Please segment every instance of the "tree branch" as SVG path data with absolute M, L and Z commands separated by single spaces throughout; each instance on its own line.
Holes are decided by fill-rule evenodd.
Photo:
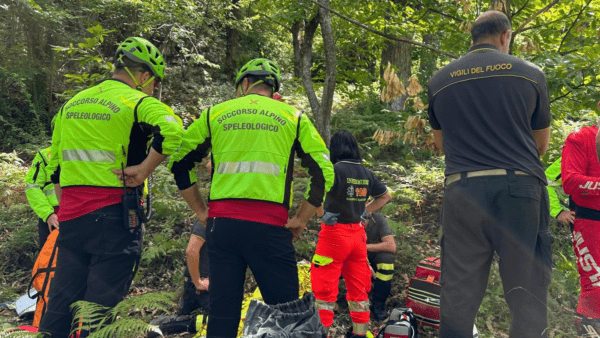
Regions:
M 558 19 L 543 23 L 543 24 L 533 26 L 529 26 L 521 30 L 521 33 L 527 31 L 545 26 L 558 22 L 563 21 L 571 17 L 571 16 L 575 16 L 574 14 L 572 15 L 567 15 Z
M 442 12 L 432 8 L 427 7 L 426 9 L 431 12 L 437 13 L 438 14 L 444 17 L 450 18 L 456 21 L 461 22 L 462 20 L 456 17 Z
M 523 10 L 524 10 L 529 2 L 529 0 L 527 0 L 524 5 L 515 12 L 513 13 L 511 17 L 514 17 L 518 15 Z
M 589 0 L 587 4 L 582 7 L 574 21 L 573 21 L 571 25 L 562 39 L 558 49 L 557 52 L 561 54 L 560 50 L 561 50 L 566 39 L 569 35 L 571 31 L 575 25 L 578 21 L 585 8 L 588 7 L 591 1 L 591 0 Z
M 513 36 L 516 35 L 522 31 L 526 25 L 532 21 L 538 16 L 543 13 L 547 11 L 559 2 L 559 0 L 554 0 L 549 4 L 545 7 L 541 9 L 529 18 L 523 22 L 513 34 Z
M 314 0 L 307 0 L 329 11 L 339 17 L 366 30 L 383 37 L 388 39 L 407 43 L 422 47 L 433 51 L 456 59 L 459 56 L 442 50 L 419 42 L 404 38 L 400 38 L 374 29 L 344 15 L 328 7 L 321 4 Z M 556 3 L 560 0 L 555 0 Z
M 582 84 L 577 86 L 571 87 L 573 88 L 566 93 L 565 94 L 558 97 L 550 101 L 550 104 L 554 103 L 554 102 L 566 97 L 571 94 L 574 90 L 579 89 L 583 87 L 588 86 L 584 83 Z
M 263 18 L 265 18 L 270 21 L 278 25 L 283 27 L 290 32 L 292 32 L 292 28 L 281 23 L 275 20 L 269 16 L 261 13 L 258 14 Z

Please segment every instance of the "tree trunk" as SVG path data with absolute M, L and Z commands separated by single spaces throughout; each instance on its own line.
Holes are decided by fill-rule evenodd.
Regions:
M 383 77 L 383 73 L 389 62 L 398 69 L 397 76 L 406 85 L 411 75 L 412 57 L 412 46 L 407 43 L 396 41 L 386 40 L 385 47 L 382 52 L 382 60 L 380 68 L 380 76 Z M 407 93 L 391 101 L 390 103 L 392 111 L 399 111 L 403 110 L 405 101 L 408 95 Z
M 422 51 L 420 59 L 420 70 L 421 75 L 423 75 L 425 79 L 431 78 L 433 74 L 437 69 L 436 65 L 438 57 L 437 54 L 426 51 Z M 428 34 L 423 36 L 423 43 L 433 46 L 439 46 L 439 36 L 432 34 Z
M 227 77 L 234 77 L 235 75 L 236 67 L 234 57 L 237 53 L 238 40 L 239 34 L 238 30 L 231 25 L 226 26 L 226 48 L 225 52 L 224 73 Z M 239 0 L 232 0 L 231 16 L 237 21 L 241 19 L 241 12 L 239 6 Z
M 331 112 L 336 81 L 336 76 L 337 72 L 336 65 L 335 45 L 329 12 L 321 7 L 319 7 L 317 15 L 312 19 L 306 23 L 305 28 L 304 40 L 301 46 L 302 64 L 302 80 L 315 120 L 315 126 L 326 144 L 329 144 L 331 132 L 330 127 Z M 325 78 L 322 97 L 320 103 L 316 94 L 312 80 L 311 67 L 312 69 L 312 50 L 314 35 L 320 23 L 325 52 Z M 329 4 L 328 0 L 319 0 L 319 3 L 329 8 Z
M 325 57 L 325 78 L 321 104 L 320 117 L 316 115 L 315 116 L 318 125 L 321 124 L 317 128 L 322 137 L 326 140 L 326 144 L 329 144 L 331 134 L 330 123 L 333 102 L 333 98 L 335 90 L 337 70 L 336 65 L 337 61 L 336 58 L 335 43 L 329 12 L 323 8 L 319 7 L 321 30 L 324 45 Z M 329 0 L 319 0 L 324 6 L 329 7 Z
M 301 78 L 302 74 L 302 55 L 301 51 L 302 39 L 302 28 L 304 25 L 304 20 L 298 20 L 293 23 L 291 32 L 292 36 L 294 59 L 294 67 L 293 76 L 296 78 Z

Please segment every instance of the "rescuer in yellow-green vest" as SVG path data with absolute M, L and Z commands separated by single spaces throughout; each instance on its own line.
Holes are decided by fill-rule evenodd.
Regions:
M 575 212 L 563 206 L 558 196 L 557 189 L 562 186 L 561 163 L 562 157 L 551 164 L 545 171 L 548 182 L 547 187 L 550 204 L 550 216 L 556 218 L 564 224 L 570 226 L 571 231 L 573 231 L 573 225 L 575 218 Z
M 60 109 L 52 139 L 51 158 L 48 170 L 54 172 L 52 179 L 56 186 L 60 207 L 58 215 L 60 230 L 57 242 L 59 248 L 55 275 L 50 288 L 48 309 L 40 324 L 40 331 L 53 338 L 68 338 L 71 327 L 72 317 L 69 307 L 74 301 L 85 300 L 109 307 L 116 305 L 127 293 L 141 252 L 143 212 L 140 205 L 144 181 L 164 158 L 177 150 L 183 131 L 181 123 L 170 108 L 151 96 L 164 76 L 165 62 L 159 50 L 150 42 L 141 38 L 133 37 L 125 40 L 117 49 L 113 77 L 78 93 Z M 82 331 L 80 337 L 85 337 L 89 333 Z
M 236 337 L 240 314 L 246 268 L 250 266 L 266 304 L 283 303 L 298 299 L 298 275 L 292 238 L 298 236 L 324 200 L 325 194 L 333 184 L 333 169 L 326 146 L 307 116 L 293 107 L 272 98 L 273 93 L 279 91 L 281 80 L 279 68 L 268 59 L 254 59 L 243 66 L 236 77 L 237 98 L 216 105 L 204 111 L 184 134 L 180 150 L 172 156 L 169 165 L 182 195 L 201 223 L 207 223 L 207 237 L 208 253 L 211 264 L 209 273 L 210 287 L 210 314 L 206 337 Z M 311 178 L 305 196 L 295 216 L 288 220 L 288 213 L 293 197 L 294 154 L 298 155 Z M 194 168 L 212 149 L 212 179 L 208 209 L 196 183 Z
M 58 227 L 58 219 L 57 215 L 58 207 L 58 202 L 52 182 L 50 178 L 50 173 L 46 169 L 51 157 L 50 147 L 41 150 L 37 153 L 27 174 L 24 180 L 26 184 L 26 197 L 31 207 L 39 218 L 38 224 L 39 246 L 42 248 L 48 236 L 53 229 Z M 55 117 L 52 121 L 52 126 L 54 125 Z

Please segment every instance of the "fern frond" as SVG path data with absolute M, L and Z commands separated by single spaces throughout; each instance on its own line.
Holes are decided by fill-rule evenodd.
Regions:
M 85 301 L 78 301 L 71 305 L 71 310 L 74 314 L 75 328 L 71 332 L 71 336 L 80 330 L 86 330 L 91 331 L 104 325 L 108 319 L 107 312 L 109 308 L 96 303 Z
M 173 307 L 173 303 L 176 297 L 176 293 L 170 292 L 161 292 L 157 293 L 149 293 L 136 296 L 123 300 L 107 313 L 110 317 L 115 318 L 118 316 L 127 317 L 130 312 L 134 311 L 138 311 L 142 309 L 149 310 L 158 310 L 166 312 L 170 311 Z
M 34 333 L 20 330 L 20 329 L 13 328 L 11 329 L 7 329 L 0 331 L 0 338 L 30 338 L 41 337 L 41 335 L 37 333 Z M 14 330 L 19 330 L 17 331 Z
M 95 303 L 84 301 L 79 301 L 74 303 L 71 308 L 74 313 L 74 330 L 70 333 L 73 334 L 77 331 L 82 330 L 93 332 L 89 337 L 135 337 L 145 333 L 155 326 L 146 323 L 139 319 L 128 318 L 131 312 L 143 309 L 152 311 L 157 310 L 167 312 L 173 307 L 173 302 L 176 297 L 175 293 L 160 292 L 138 295 L 122 301 L 113 308 L 109 308 Z
M 94 332 L 89 335 L 89 338 L 110 338 L 114 337 L 127 338 L 135 338 L 141 336 L 145 336 L 147 332 L 153 328 L 156 328 L 156 326 L 146 323 L 140 319 L 134 318 L 120 318 L 111 324 L 103 327 L 99 330 Z

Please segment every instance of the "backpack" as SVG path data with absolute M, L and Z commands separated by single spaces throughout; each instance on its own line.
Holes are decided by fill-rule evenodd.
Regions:
M 418 338 L 418 330 L 416 318 L 413 314 L 412 309 L 408 308 L 394 308 L 392 311 L 387 322 L 375 337 L 378 338 Z
M 435 257 L 428 257 L 418 263 L 415 277 L 410 279 L 408 289 L 408 295 L 406 307 L 412 309 L 417 320 L 422 325 L 429 326 L 439 330 L 440 320 L 440 298 L 441 286 L 439 282 L 441 271 L 440 267 L 441 263 L 440 259 Z
M 33 327 L 39 327 L 42 315 L 46 312 L 48 300 L 48 294 L 51 280 L 54 276 L 54 273 L 56 269 L 56 259 L 58 248 L 56 244 L 56 239 L 58 235 L 59 231 L 54 229 L 48 237 L 42 249 L 35 262 L 32 273 L 29 289 L 33 288 L 38 291 L 36 295 L 29 295 L 29 297 L 33 299 L 37 298 L 37 303 L 33 323 Z

